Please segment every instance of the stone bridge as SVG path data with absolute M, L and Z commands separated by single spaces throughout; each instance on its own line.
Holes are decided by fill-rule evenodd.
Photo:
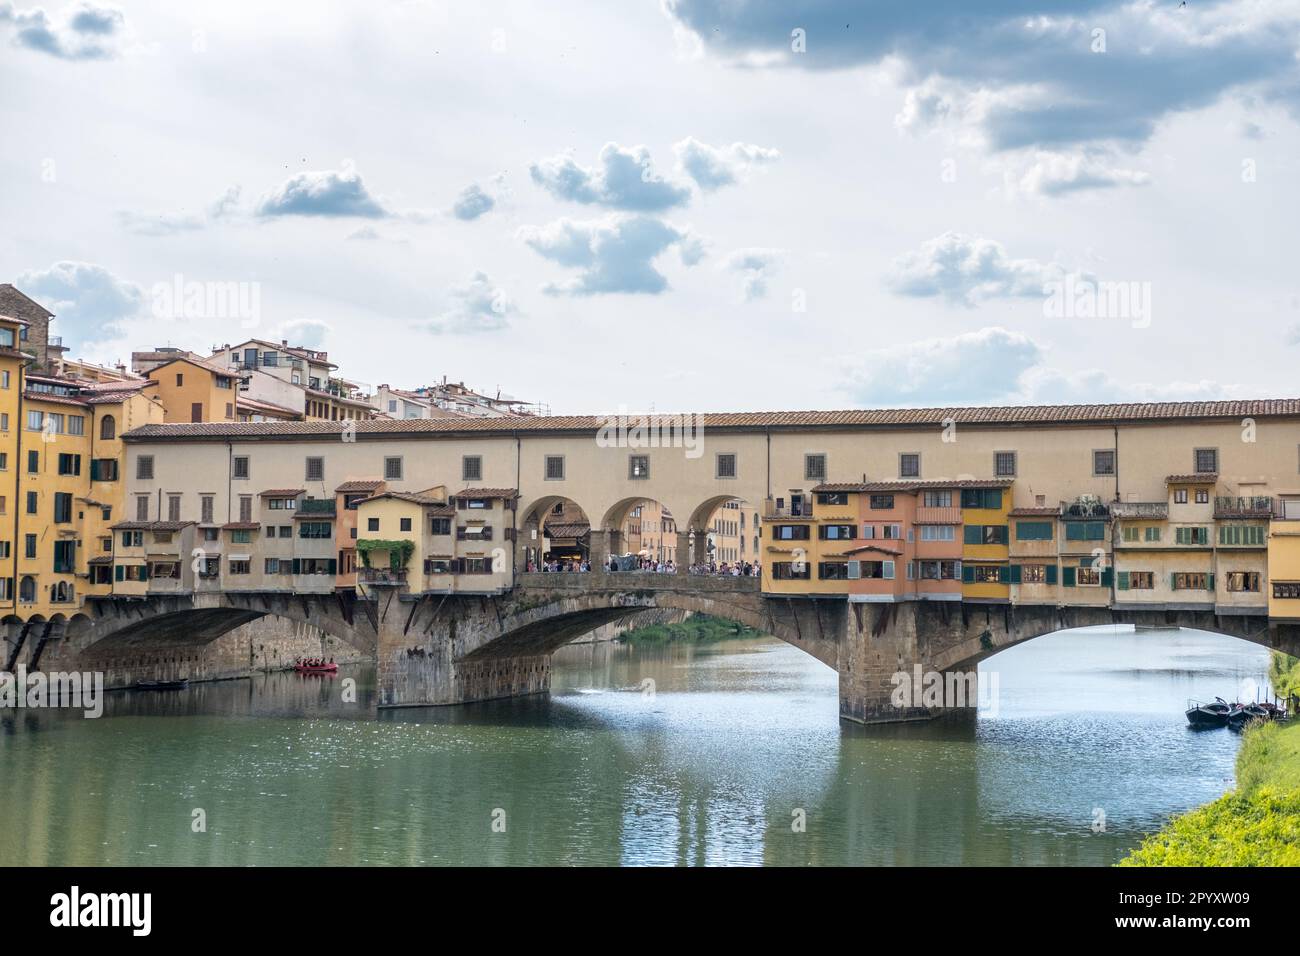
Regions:
M 121 661 L 181 660 L 184 649 L 204 645 L 251 621 L 270 617 L 313 626 L 378 662 L 381 707 L 445 705 L 548 692 L 551 655 L 564 644 L 602 625 L 662 610 L 708 614 L 744 623 L 799 648 L 838 672 L 841 717 L 867 723 L 929 718 L 960 707 L 895 706 L 896 674 L 913 673 L 915 667 L 969 681 L 979 662 L 1003 649 L 1044 634 L 1081 627 L 1119 623 L 1186 627 L 1225 634 L 1300 656 L 1300 626 L 1270 622 L 1264 616 L 1219 616 L 1210 611 L 1113 611 L 1107 608 L 976 604 L 959 602 L 848 603 L 843 597 L 808 598 L 762 595 L 757 578 L 595 572 L 582 574 L 520 574 L 514 589 L 500 594 L 408 594 L 398 587 L 380 589 L 375 599 L 359 600 L 350 593 L 233 592 L 95 601 L 91 611 L 40 633 L 44 657 L 29 652 L 26 664 L 49 670 L 79 668 L 126 674 Z M 25 639 L 10 623 L 9 654 L 16 659 Z

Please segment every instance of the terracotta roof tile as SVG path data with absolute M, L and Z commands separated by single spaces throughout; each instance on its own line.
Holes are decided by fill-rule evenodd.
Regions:
M 1217 483 L 1218 479 L 1217 473 L 1199 473 L 1193 474 L 1170 475 L 1166 477 L 1166 483 L 1212 484 Z
M 234 521 L 226 523 L 220 526 L 222 530 L 260 530 L 261 524 L 257 522 Z
M 293 488 L 291 489 L 272 489 L 259 492 L 259 497 L 294 497 L 301 494 L 304 494 L 306 490 L 302 488 Z
M 1051 507 L 1023 507 L 1011 509 L 1008 513 L 1009 516 L 1059 516 L 1060 509 Z
M 1118 423 L 1189 419 L 1239 420 L 1244 417 L 1300 417 L 1300 398 L 1220 401 L 1036 406 L 1015 406 L 718 413 L 706 413 L 686 422 L 708 429 L 740 431 L 774 429 L 881 429 L 924 426 L 941 427 L 947 422 L 995 427 L 1025 425 L 1110 425 Z M 392 435 L 438 435 L 536 433 L 593 433 L 618 423 L 610 416 L 507 416 L 442 419 L 395 419 L 352 422 L 358 437 Z M 310 438 L 341 433 L 344 422 L 315 422 L 215 423 L 146 425 L 127 434 L 128 440 L 173 439 L 208 440 L 228 438 Z M 682 424 L 682 415 L 630 415 L 624 422 L 666 428 L 671 423 Z
M 514 488 L 466 488 L 456 493 L 455 498 L 493 499 L 512 499 L 518 497 L 518 491 Z
M 192 521 L 128 521 L 115 524 L 109 526 L 110 530 L 134 530 L 167 531 L 177 531 L 196 523 Z
M 372 491 L 384 485 L 384 481 L 377 479 L 361 479 L 346 481 L 336 487 L 335 493 L 344 493 Z
M 985 488 L 1008 488 L 1015 480 L 1010 478 L 991 478 L 989 479 L 957 479 L 897 480 L 856 483 L 822 483 L 810 489 L 814 493 L 837 492 L 885 492 L 892 491 L 905 492 L 938 489 Z

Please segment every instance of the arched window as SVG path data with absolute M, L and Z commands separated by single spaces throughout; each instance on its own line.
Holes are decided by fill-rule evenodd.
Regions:
M 29 575 L 21 578 L 19 592 L 20 601 L 26 603 L 34 603 L 36 599 L 36 583 L 34 577 Z
M 115 418 L 110 415 L 106 415 L 101 418 L 100 435 L 100 440 L 111 440 L 115 438 L 116 433 Z

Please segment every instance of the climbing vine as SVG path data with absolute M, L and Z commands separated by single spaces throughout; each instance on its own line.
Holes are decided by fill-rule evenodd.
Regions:
M 398 570 L 405 568 L 414 551 L 414 542 L 407 540 L 361 539 L 356 542 L 356 550 L 360 554 L 363 564 L 367 568 L 371 567 L 371 551 L 386 551 L 389 555 L 389 565 L 391 570 Z

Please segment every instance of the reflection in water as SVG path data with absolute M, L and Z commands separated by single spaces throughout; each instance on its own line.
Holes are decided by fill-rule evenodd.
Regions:
M 552 696 L 452 708 L 373 711 L 373 668 L 347 668 L 335 679 L 283 673 L 168 692 L 111 694 L 101 720 L 60 712 L 9 712 L 0 717 L 0 864 L 868 864 L 1109 864 L 1172 814 L 1212 799 L 1230 785 L 1237 738 L 1227 732 L 1191 733 L 1181 717 L 1186 697 L 1234 696 L 1241 680 L 1265 681 L 1267 652 L 1239 641 L 1192 632 L 1118 632 L 1099 629 L 1040 638 L 985 661 L 999 675 L 999 705 L 973 721 L 864 728 L 838 721 L 836 674 L 795 648 L 767 639 L 655 648 L 577 644 L 557 655 Z M 207 833 L 190 832 L 195 808 L 206 811 Z M 344 678 L 356 679 L 357 703 L 343 702 Z M 505 833 L 492 831 L 496 811 L 504 811 Z

